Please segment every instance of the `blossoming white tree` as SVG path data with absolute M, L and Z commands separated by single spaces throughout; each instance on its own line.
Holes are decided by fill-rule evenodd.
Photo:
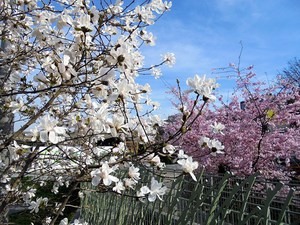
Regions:
M 112 4 L 107 1 L 67 0 L 38 1 L 14 0 L 0 0 L 0 36 L 6 47 L 0 51 L 0 68 L 5 68 L 5 75 L 1 81 L 1 111 L 5 114 L 13 113 L 16 125 L 13 134 L 1 135 L 0 146 L 0 212 L 3 216 L 11 204 L 23 202 L 28 205 L 32 213 L 38 213 L 41 205 L 53 204 L 45 198 L 36 198 L 35 193 L 37 188 L 48 182 L 53 184 L 53 193 L 58 193 L 60 187 L 65 186 L 72 190 L 78 189 L 81 182 L 89 182 L 100 190 L 108 190 L 122 193 L 130 189 L 136 190 L 139 198 L 147 197 L 151 202 L 157 198 L 161 199 L 166 190 L 157 180 L 153 179 L 149 188 L 140 182 L 139 165 L 164 167 L 157 153 L 165 146 L 164 153 L 174 155 L 174 147 L 165 143 L 157 143 L 157 126 L 163 123 L 158 117 L 149 114 L 157 108 L 157 103 L 150 100 L 149 95 L 151 90 L 148 84 L 137 84 L 136 79 L 141 73 L 150 72 L 156 77 L 162 75 L 159 66 L 165 64 L 172 66 L 175 62 L 174 54 L 168 52 L 157 65 L 145 67 L 140 49 L 143 44 L 154 45 L 154 36 L 146 28 L 155 23 L 156 19 L 171 7 L 171 3 L 159 0 L 129 1 L 125 4 L 119 0 Z M 203 94 L 203 99 L 214 99 L 212 91 L 216 84 L 211 80 L 197 77 L 188 81 L 198 96 Z M 45 219 L 45 224 L 54 224 L 70 199 L 70 191 Z M 180 155 L 184 157 L 179 162 L 185 172 L 190 174 L 196 179 L 193 172 L 198 166 L 180 150 Z M 109 147 L 98 146 L 97 142 L 108 137 L 117 137 L 122 141 L 118 145 Z M 120 176 L 118 171 L 128 171 L 126 176 Z M 143 145 L 143 153 L 138 150 L 138 145 Z M 169 140 L 178 136 L 181 131 L 171 136 Z

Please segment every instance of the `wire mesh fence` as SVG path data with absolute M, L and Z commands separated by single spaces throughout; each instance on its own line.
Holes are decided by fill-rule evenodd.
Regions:
M 300 185 L 299 181 L 290 182 L 286 181 L 271 181 L 256 177 L 255 181 L 252 186 L 249 182 L 242 183 L 245 179 L 240 178 L 233 176 L 228 178 L 226 187 L 223 190 L 217 206 L 221 208 L 229 198 L 233 198 L 230 204 L 229 211 L 224 221 L 228 224 L 238 224 L 241 220 L 241 214 L 244 214 L 244 217 L 251 214 L 255 209 L 265 207 L 267 219 L 268 224 L 300 224 L 300 197 L 299 192 L 293 190 L 299 189 Z M 205 216 L 209 213 L 208 210 L 214 199 L 217 191 L 215 187 L 221 182 L 223 175 L 219 174 L 203 174 L 202 181 L 204 184 L 204 193 L 210 192 L 209 196 L 201 207 L 202 218 L 196 220 L 200 224 L 204 224 L 205 220 Z M 188 185 L 183 196 L 182 202 L 182 206 L 184 206 L 193 191 L 193 182 L 186 182 Z M 268 200 L 268 190 L 273 190 L 278 184 L 282 184 L 284 183 L 276 193 L 272 201 Z M 262 222 L 258 222 L 258 217 L 255 213 L 249 221 L 243 224 L 266 224 Z M 289 190 L 293 193 L 290 202 L 285 206 Z M 239 191 L 232 195 L 233 190 L 237 186 L 239 186 Z
M 196 225 L 221 224 L 228 225 L 245 224 L 249 225 L 256 224 L 276 224 L 280 225 L 291 224 L 296 225 L 300 224 L 300 195 L 290 187 L 298 187 L 300 182 L 296 182 L 284 185 L 283 182 L 268 181 L 261 179 L 254 175 L 246 178 L 239 178 L 229 174 L 217 175 L 202 172 L 197 175 L 197 182 L 192 181 L 188 176 L 184 176 L 176 177 L 180 174 L 174 167 L 159 175 L 167 186 L 169 191 L 164 197 L 163 201 L 147 202 L 142 202 L 133 196 L 117 195 L 110 192 L 87 192 L 82 203 L 82 218 L 91 224 L 100 225 L 108 224 L 113 225 L 121 224 L 154 225 Z M 149 172 L 149 176 L 144 176 L 143 182 L 147 183 L 153 174 Z M 86 186 L 87 190 L 91 187 Z

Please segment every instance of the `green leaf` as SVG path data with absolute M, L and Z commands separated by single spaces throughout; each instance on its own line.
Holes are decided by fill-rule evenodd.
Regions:
M 273 110 L 268 110 L 266 114 L 266 116 L 268 119 L 272 119 L 274 117 L 275 113 Z

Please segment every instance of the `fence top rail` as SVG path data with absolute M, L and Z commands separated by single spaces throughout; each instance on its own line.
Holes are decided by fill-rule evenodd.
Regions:
M 273 189 L 276 184 L 280 183 L 284 184 L 282 195 L 277 195 L 275 201 L 281 203 L 284 199 L 286 194 L 289 190 L 291 188 L 295 189 L 292 203 L 296 204 L 300 209 L 300 180 L 278 180 L 280 179 L 274 180 L 266 179 L 258 175 L 255 180 L 255 184 L 254 187 L 256 188 L 251 191 L 251 197 L 256 199 L 263 198 L 265 194 L 268 189 Z M 181 174 L 180 165 L 168 165 L 164 170 L 160 172 L 165 180 L 173 180 Z M 218 182 L 223 178 L 224 174 L 219 174 L 204 172 L 202 176 L 202 181 L 197 182 L 205 182 L 206 189 Z M 247 176 L 242 177 L 233 175 L 228 178 L 228 184 L 229 184 L 225 190 L 230 191 L 234 185 L 242 183 L 247 177 Z M 188 176 L 186 176 L 186 182 L 193 183 L 194 181 Z M 188 191 L 190 190 L 185 190 Z

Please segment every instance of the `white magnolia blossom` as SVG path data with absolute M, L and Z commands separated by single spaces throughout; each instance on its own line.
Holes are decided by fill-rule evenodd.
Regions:
M 155 24 L 154 23 L 155 15 L 153 13 L 150 7 L 138 6 L 135 8 L 135 12 L 138 16 L 138 20 L 139 20 L 149 25 Z
M 181 159 L 177 161 L 178 164 L 182 166 L 182 168 L 185 173 L 189 173 L 191 176 L 193 180 L 197 181 L 195 174 L 193 173 L 198 167 L 198 162 L 193 161 L 192 157 L 189 157 L 185 159 Z
M 9 175 L 3 175 L 1 178 L 0 182 L 2 183 L 6 183 L 10 181 L 11 179 L 11 178 L 7 176 Z M 0 168 L 5 166 L 5 164 L 1 165 L 1 161 L 0 163 Z
M 16 141 L 12 141 L 14 142 L 9 146 L 8 145 L 9 159 L 11 162 L 19 160 L 21 158 L 23 158 L 19 156 L 24 156 L 28 155 L 29 152 L 30 154 L 30 148 L 32 147 L 25 145 L 19 145 Z
M 112 152 L 115 153 L 124 154 L 125 153 L 127 149 L 126 150 L 126 146 L 124 142 L 120 142 L 116 147 L 112 149 Z
M 137 181 L 133 179 L 129 178 L 124 178 L 124 184 L 125 188 L 129 188 L 134 190 L 137 184 Z
M 33 212 L 38 213 L 39 211 L 40 204 L 41 205 L 47 205 L 48 201 L 48 198 L 40 198 L 42 197 L 39 198 L 35 201 L 31 201 L 30 204 L 29 209 L 31 209 L 30 213 L 31 212 L 32 213 Z
M 152 67 L 151 71 L 153 76 L 156 78 L 154 79 L 158 79 L 161 75 L 162 77 L 162 73 L 160 68 L 158 68 Z
M 214 124 L 209 126 L 212 128 L 213 133 L 217 133 L 215 134 L 219 133 L 223 135 L 225 134 L 222 132 L 225 128 L 225 127 L 222 123 L 214 122 Z
M 140 173 L 139 171 L 140 169 L 136 167 L 132 166 L 129 167 L 128 175 L 129 177 L 135 181 L 141 180 L 140 179 Z
M 118 178 L 110 174 L 113 173 L 116 171 L 117 167 L 110 167 L 108 164 L 108 162 L 104 162 L 100 169 L 93 170 L 91 173 L 92 180 L 92 184 L 95 186 L 99 185 L 101 181 L 102 181 L 104 185 L 108 186 L 111 185 L 112 182 L 118 182 L 119 180 Z
M 151 154 L 146 157 L 146 163 L 147 161 L 149 166 L 150 165 L 152 164 L 158 167 L 158 168 L 162 168 L 161 169 L 165 167 L 165 163 L 162 163 L 160 158 L 159 156 L 154 154 L 154 153 Z
M 33 142 L 37 140 L 39 136 L 40 132 L 39 134 L 39 131 L 37 127 L 35 127 L 32 129 L 27 133 L 24 135 L 31 137 L 31 141 Z
M 151 182 L 150 189 L 146 186 L 143 186 L 137 194 L 138 197 L 143 197 L 147 195 L 150 202 L 154 202 L 158 197 L 161 201 L 162 200 L 162 196 L 166 193 L 167 189 L 167 187 L 165 186 L 163 186 L 163 184 L 158 182 L 158 181 L 153 178 L 152 178 Z
M 169 67 L 172 67 L 176 62 L 175 54 L 173 53 L 166 53 L 163 57 L 163 59 Z
M 35 197 L 36 189 L 31 189 L 27 191 L 28 192 L 23 193 L 23 199 L 25 203 L 29 203 L 30 200 L 34 197 Z
M 167 145 L 163 147 L 163 150 L 162 148 L 163 153 L 170 154 L 170 155 L 174 154 L 176 150 L 175 146 L 171 145 L 172 144 L 167 144 Z
M 11 101 L 9 106 L 11 109 L 13 114 L 14 113 L 15 113 L 19 111 L 23 111 L 27 109 L 27 108 L 24 104 L 23 100 L 22 99 L 18 99 L 18 101 Z
M 164 119 L 163 121 L 160 116 L 156 115 L 154 115 L 149 118 L 150 119 L 150 123 L 155 124 L 153 125 L 163 126 L 165 122 L 164 123 Z
M 142 40 L 146 42 L 146 44 L 150 44 L 148 45 L 153 46 L 155 45 L 155 39 L 156 39 L 154 35 L 152 34 L 154 33 L 148 32 L 148 31 L 144 29 L 144 30 L 141 31 L 141 36 Z
M 198 142 L 199 145 L 203 147 L 206 146 L 210 149 L 211 149 L 212 152 L 210 153 L 214 156 L 216 156 L 218 154 L 224 154 L 224 151 L 223 151 L 225 147 L 223 145 L 220 141 L 215 139 L 211 139 L 207 137 L 201 137 L 199 141 Z
M 56 144 L 60 141 L 59 135 L 64 135 L 65 133 L 65 128 L 60 126 L 56 126 L 58 123 L 58 121 L 54 119 L 53 119 L 48 115 L 45 116 L 40 119 L 40 123 L 38 127 L 40 129 L 40 133 L 39 137 L 41 142 L 46 142 L 49 140 L 51 143 Z
M 83 199 L 85 195 L 84 192 L 80 191 L 78 193 L 78 197 L 81 199 Z
M 177 159 L 184 159 L 188 158 L 188 155 L 184 153 L 184 151 L 183 150 L 179 150 L 178 153 L 177 157 L 179 158 Z
M 60 225 L 68 225 L 68 218 L 65 218 L 61 220 L 59 224 Z
M 164 1 L 164 2 L 161 0 L 152 0 L 151 4 L 151 8 L 156 11 L 156 12 L 160 14 L 167 10 L 171 10 L 170 9 L 172 5 L 172 2 L 170 2 Z
M 118 181 L 113 188 L 113 192 L 114 191 L 120 194 L 121 193 L 125 190 L 125 187 L 122 181 Z
M 74 24 L 77 30 L 78 29 L 79 29 L 83 31 L 84 32 L 91 32 L 93 29 L 92 24 L 90 22 L 91 20 L 90 15 L 84 14 L 85 15 L 81 15 L 79 18 Z
M 158 181 L 153 178 L 152 178 L 151 182 L 150 191 L 148 196 L 148 200 L 151 202 L 154 202 L 156 199 L 156 197 L 160 199 L 161 200 L 162 200 L 162 196 L 167 193 L 167 187 L 165 186 L 163 186 L 163 184 L 158 182 Z
M 51 223 L 52 220 L 51 217 L 46 217 L 45 222 L 47 225 Z
M 224 150 L 224 146 L 223 145 L 219 140 L 213 139 L 211 140 L 209 140 L 211 141 L 207 143 L 208 147 L 212 150 L 211 154 L 215 156 L 217 155 L 215 154 L 223 154 L 225 153 L 221 150 Z
M 119 132 L 127 133 L 128 125 L 125 121 L 124 117 L 121 116 L 123 115 L 115 114 L 114 114 L 111 120 L 109 118 L 108 122 L 110 126 L 110 129 L 112 136 L 117 136 Z
M 212 93 L 215 88 L 219 87 L 219 84 L 216 83 L 215 79 L 211 78 L 206 78 L 206 75 L 199 77 L 200 76 L 196 74 L 194 77 L 195 78 L 191 78 L 187 79 L 187 85 L 191 87 L 196 93 L 214 101 L 216 98 Z
M 208 144 L 210 142 L 210 138 L 206 137 L 202 136 L 204 137 L 202 137 L 198 140 L 198 144 L 202 147 L 207 146 L 207 142 Z

